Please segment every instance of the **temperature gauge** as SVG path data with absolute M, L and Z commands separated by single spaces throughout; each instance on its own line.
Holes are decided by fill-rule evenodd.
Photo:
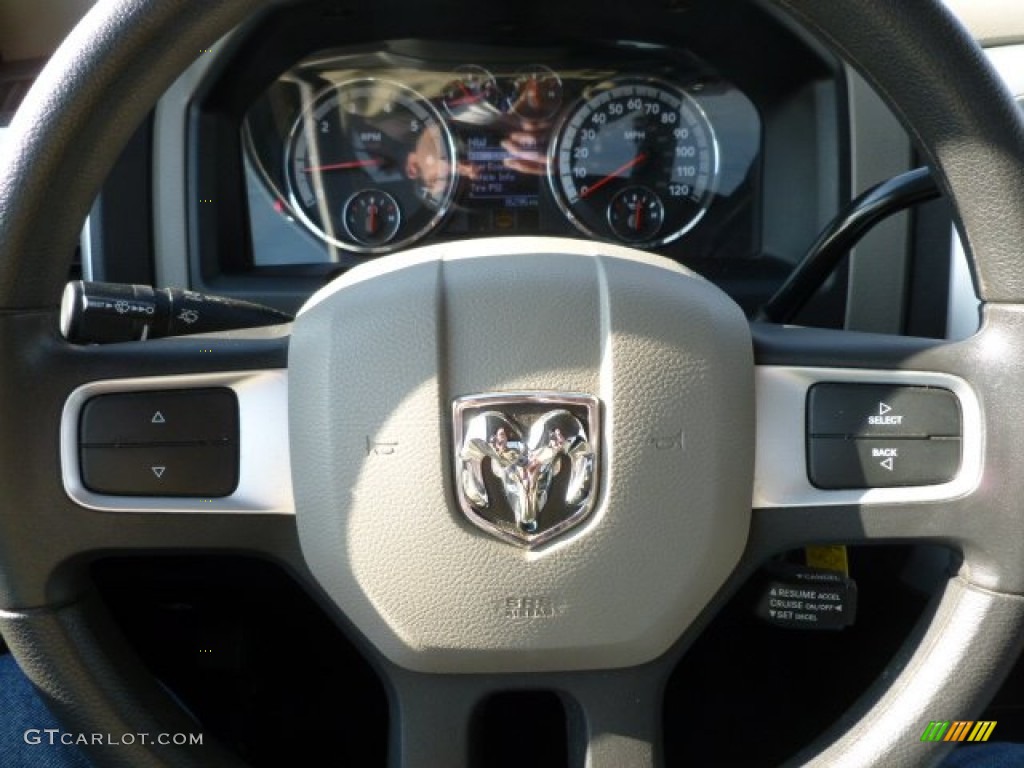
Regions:
M 526 120 L 541 121 L 551 118 L 561 108 L 563 101 L 563 85 L 557 74 L 548 67 L 538 65 L 521 71 L 517 74 L 513 82 L 513 92 L 509 108 L 511 112 Z
M 381 246 L 391 241 L 398 232 L 401 222 L 400 209 L 394 197 L 384 191 L 373 189 L 366 189 L 355 193 L 345 205 L 343 219 L 346 231 L 352 239 L 366 246 Z

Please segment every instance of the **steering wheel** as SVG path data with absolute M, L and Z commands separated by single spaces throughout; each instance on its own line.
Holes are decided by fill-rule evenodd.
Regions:
M 718 289 L 664 260 L 611 246 L 548 239 L 491 241 L 414 251 L 353 271 L 315 296 L 296 320 L 291 337 L 179 339 L 89 347 L 71 346 L 59 336 L 56 310 L 79 226 L 121 146 L 177 73 L 254 9 L 247 0 L 121 0 L 97 5 L 54 56 L 11 127 L 10 162 L 0 174 L 0 425 L 0 626 L 15 656 L 69 729 L 90 733 L 188 732 L 195 726 L 133 656 L 90 590 L 86 565 L 100 554 L 191 550 L 244 551 L 275 560 L 328 602 L 372 648 L 392 691 L 393 765 L 463 766 L 472 709 L 493 690 L 556 689 L 577 711 L 571 748 L 590 767 L 658 764 L 661 690 L 672 663 L 736 586 L 770 555 L 812 543 L 936 542 L 960 550 L 964 562 L 919 632 L 846 716 L 795 759 L 814 766 L 918 765 L 937 760 L 947 745 L 920 742 L 923 727 L 941 712 L 968 719 L 984 705 L 1018 654 L 1024 627 L 1024 472 L 1018 471 L 1022 426 L 1018 413 L 1024 358 L 1024 137 L 1015 106 L 965 31 L 938 2 L 773 0 L 766 5 L 799 24 L 864 74 L 911 132 L 953 203 L 983 304 L 983 329 L 958 343 L 788 327 L 752 326 Z M 83 392 L 180 387 L 225 380 L 241 392 L 261 372 L 283 381 L 285 369 L 290 393 L 263 396 L 260 417 L 288 436 L 296 516 L 246 508 L 108 510 L 77 497 L 66 476 L 75 469 L 73 405 Z M 459 511 L 453 401 L 460 396 L 513 393 L 557 398 L 572 391 L 597 397 L 592 507 L 572 529 L 536 546 L 516 546 L 474 525 Z M 771 457 L 790 447 L 803 457 L 805 389 L 816 381 L 936 382 L 954 390 L 963 412 L 963 466 L 956 480 L 931 491 L 820 492 L 770 476 Z M 94 757 L 111 765 L 232 765 L 237 760 L 215 744 L 184 747 L 138 744 L 99 748 Z M 284 444 L 265 446 L 274 460 L 288 461 Z

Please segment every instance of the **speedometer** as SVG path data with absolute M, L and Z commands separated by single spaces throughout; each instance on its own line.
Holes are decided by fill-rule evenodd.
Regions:
M 553 171 L 551 181 L 557 202 L 574 225 L 588 235 L 650 247 L 667 244 L 691 230 L 705 214 L 714 196 L 719 166 L 718 148 L 713 128 L 698 103 L 685 91 L 658 81 L 616 81 L 596 89 L 568 116 L 553 147 Z

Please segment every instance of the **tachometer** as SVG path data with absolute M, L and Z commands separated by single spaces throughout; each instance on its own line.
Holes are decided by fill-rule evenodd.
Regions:
M 567 117 L 552 151 L 552 187 L 561 209 L 581 231 L 599 238 L 623 241 L 650 248 L 674 241 L 694 227 L 703 216 L 713 200 L 719 165 L 718 148 L 712 126 L 698 103 L 684 91 L 659 81 L 616 81 L 596 89 Z
M 325 241 L 355 252 L 381 253 L 397 249 L 421 237 L 438 224 L 448 210 L 456 184 L 455 144 L 449 131 L 432 105 L 408 87 L 388 81 L 368 79 L 341 84 L 320 95 L 299 117 L 289 138 L 286 174 L 292 208 L 307 227 Z

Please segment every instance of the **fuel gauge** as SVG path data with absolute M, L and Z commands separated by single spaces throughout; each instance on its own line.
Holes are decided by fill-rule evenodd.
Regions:
M 658 195 L 647 187 L 636 185 L 622 190 L 613 197 L 607 208 L 608 224 L 616 236 L 625 242 L 640 243 L 655 240 L 664 220 L 664 207 Z
M 452 117 L 459 119 L 465 114 L 481 109 L 496 115 L 500 98 L 500 91 L 496 80 L 492 74 L 482 67 L 475 65 L 463 65 L 453 71 L 453 80 L 442 90 L 442 101 L 446 110 Z

